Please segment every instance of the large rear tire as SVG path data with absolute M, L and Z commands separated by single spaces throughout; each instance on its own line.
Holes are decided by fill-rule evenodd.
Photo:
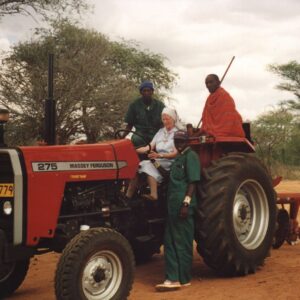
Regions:
M 102 228 L 94 228 L 87 231 L 82 232 L 73 238 L 64 250 L 58 264 L 55 279 L 55 292 L 58 300 L 112 300 L 127 299 L 132 286 L 134 273 L 134 257 L 129 243 L 122 235 L 112 229 Z
M 196 235 L 198 244 L 197 248 L 205 263 L 219 273 L 228 276 L 244 275 L 255 272 L 257 267 L 263 264 L 264 260 L 268 255 L 272 244 L 276 222 L 276 199 L 272 184 L 271 179 L 261 162 L 251 154 L 233 153 L 213 162 L 211 166 L 204 170 L 204 177 L 201 188 L 201 198 L 199 202 Z
M 21 285 L 25 278 L 28 271 L 29 266 L 30 262 L 30 259 L 24 259 L 24 260 L 3 264 L 0 265 L 0 299 L 2 299 L 9 296 Z

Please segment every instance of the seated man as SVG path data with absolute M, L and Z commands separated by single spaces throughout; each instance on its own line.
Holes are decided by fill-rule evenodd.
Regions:
M 127 123 L 126 130 L 130 130 L 134 127 L 137 134 L 141 135 L 144 139 L 144 140 L 137 135 L 132 135 L 132 141 L 135 147 L 145 145 L 145 142 L 150 142 L 156 133 L 162 126 L 161 113 L 165 105 L 160 101 L 153 98 L 154 88 L 152 82 L 148 81 L 144 81 L 139 88 L 141 96 L 135 100 L 129 105 L 127 113 L 125 117 L 125 122 Z
M 223 136 L 242 137 L 246 137 L 242 125 L 242 119 L 235 107 L 235 104 L 233 99 L 227 91 L 220 86 L 221 83 L 217 75 L 211 74 L 206 77 L 205 83 L 210 93 L 206 101 L 204 109 L 202 115 L 202 125 L 200 129 L 200 133 L 215 136 Z

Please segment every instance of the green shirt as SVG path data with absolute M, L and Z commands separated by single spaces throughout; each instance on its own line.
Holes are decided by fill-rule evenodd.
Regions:
M 200 166 L 199 159 L 196 153 L 189 147 L 176 157 L 171 167 L 169 184 L 168 191 L 168 213 L 171 215 L 178 215 L 187 191 L 189 184 L 196 182 L 200 180 Z M 197 202 L 195 194 L 193 194 L 190 206 L 190 211 L 192 214 Z
M 142 96 L 133 101 L 129 106 L 127 113 L 125 117 L 125 121 L 126 123 L 135 127 L 137 133 L 141 134 L 145 138 L 146 142 L 150 142 L 154 136 L 157 131 L 162 127 L 161 115 L 162 111 L 165 106 L 160 100 L 152 99 L 150 106 L 145 105 Z M 133 143 L 135 144 L 134 140 L 139 138 L 133 135 Z

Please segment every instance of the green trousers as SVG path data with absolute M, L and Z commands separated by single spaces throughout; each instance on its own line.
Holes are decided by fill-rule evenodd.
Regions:
M 166 279 L 173 281 L 178 281 L 182 284 L 190 282 L 191 278 L 191 272 L 193 256 L 194 225 L 194 216 L 189 216 L 185 219 L 182 219 L 177 216 L 169 215 L 167 219 L 166 229 L 165 234 L 164 249 L 165 265 Z

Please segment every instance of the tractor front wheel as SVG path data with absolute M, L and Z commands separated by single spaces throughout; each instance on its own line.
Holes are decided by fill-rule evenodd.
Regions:
M 234 153 L 226 156 L 216 161 L 204 171 L 204 177 L 201 189 L 201 198 L 199 202 L 197 229 L 198 251 L 203 257 L 206 264 L 222 274 L 227 276 L 242 275 L 255 272 L 256 268 L 263 264 L 264 260 L 268 255 L 272 245 L 276 222 L 276 210 L 275 193 L 273 189 L 271 179 L 266 170 L 259 160 L 250 154 Z
M 105 228 L 94 228 L 87 231 L 81 232 L 71 240 L 64 250 L 58 264 L 55 279 L 55 290 L 57 299 L 62 300 L 111 300 L 126 299 L 132 287 L 134 272 L 134 257 L 129 243 L 122 235 L 113 230 Z
M 31 259 L 25 259 L 23 260 L 18 261 L 2 264 L 0 264 L 0 299 L 6 298 L 7 297 L 13 293 L 21 284 L 25 278 L 28 271 L 30 260 Z

